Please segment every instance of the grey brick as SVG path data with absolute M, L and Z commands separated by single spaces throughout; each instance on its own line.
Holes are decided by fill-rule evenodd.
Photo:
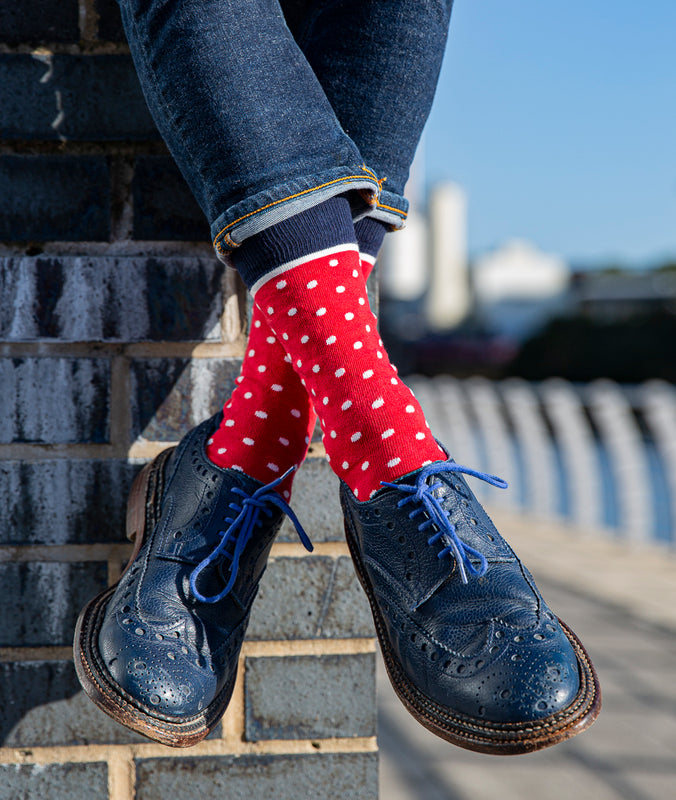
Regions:
M 78 746 L 96 744 L 121 744 L 148 743 L 147 738 L 128 729 L 98 709 L 83 692 L 79 691 L 72 696 L 48 702 L 41 698 L 39 703 L 25 712 L 7 734 L 4 741 L 4 747 Z M 221 724 L 217 726 L 207 738 L 219 738 L 222 733 Z
M 44 697 L 32 697 L 37 702 L 35 706 L 25 711 L 4 738 L 4 747 L 13 747 L 67 746 L 97 744 L 122 744 L 147 742 L 146 738 L 129 730 L 99 710 L 83 692 L 79 691 L 71 696 L 46 702 Z
M 34 43 L 54 43 L 58 42 L 75 43 L 80 39 L 78 0 L 23 0 L 19 3 L 6 2 L 0 3 L 0 41 L 9 44 Z
M 0 664 L 0 706 L 2 710 L 0 717 L 0 745 L 11 746 L 11 742 L 17 741 L 14 731 L 24 717 L 34 709 L 46 703 L 58 702 L 75 695 L 80 689 L 73 663 L 69 661 L 26 661 L 17 663 L 5 662 Z
M 0 536 L 0 544 L 47 544 L 51 545 L 126 541 L 124 525 L 127 497 L 133 478 L 140 468 L 123 460 L 50 460 L 35 462 L 9 461 L 0 462 Z
M 335 559 L 324 556 L 308 556 L 303 558 L 275 558 L 270 560 L 254 605 L 247 638 L 253 640 L 368 637 L 374 635 L 373 626 L 367 602 L 348 556 Z
M 249 741 L 288 739 L 342 737 L 375 735 L 375 654 L 247 658 L 245 678 L 245 738 Z
M 0 764 L 0 800 L 59 800 L 91 800 L 98 797 L 102 800 L 108 796 L 108 787 L 107 766 L 103 761 L 89 763 L 41 764 L 30 765 L 18 764 Z
M 0 104 L 3 110 L 0 123 L 0 138 L 7 140 L 113 141 L 122 140 L 156 140 L 160 137 L 145 103 L 131 57 L 124 55 L 56 55 L 0 54 Z
M 194 426 L 219 410 L 232 391 L 241 365 L 241 360 L 220 358 L 192 359 L 151 358 L 133 360 L 131 367 L 132 428 L 132 437 L 141 436 L 148 440 L 177 441 Z
M 319 753 L 310 755 L 227 756 L 196 758 L 158 758 L 138 761 L 136 765 L 136 800 L 164 800 L 168 797 L 179 797 L 183 800 L 204 800 L 208 798 L 226 798 L 230 800 L 347 800 L 378 800 L 377 753 Z
M 110 438 L 109 422 L 110 408 L 110 363 L 107 359 L 26 357 L 22 358 L 0 358 L 0 442 L 65 443 L 85 442 L 92 443 L 107 443 Z
M 28 341 L 42 339 L 56 339 L 62 341 L 191 341 L 218 340 L 220 336 L 219 318 L 223 305 L 222 283 L 224 267 L 215 257 L 17 257 L 0 258 L 0 338 L 9 341 Z
M 110 180 L 107 160 L 102 156 L 30 155 L 1 155 L 0 160 L 0 241 L 47 241 L 52 240 L 75 241 L 95 241 L 108 240 L 110 232 Z
M 345 540 L 342 512 L 339 499 L 339 480 L 323 458 L 307 458 L 295 476 L 293 486 L 293 506 L 302 524 L 314 542 L 341 541 Z M 297 535 L 292 523 L 286 519 L 279 534 L 279 541 L 297 541 Z
M 126 41 L 121 19 L 120 10 L 117 0 L 95 0 L 95 7 L 99 17 L 98 37 L 102 40 L 118 42 Z
M 3 588 L 3 605 L 11 605 L 3 612 L 4 622 L 0 631 L 0 646 L 67 646 L 72 643 L 73 633 L 79 611 L 94 596 L 107 587 L 107 564 L 94 562 L 79 563 L 37 562 L 13 563 L 0 563 L 0 584 Z
M 375 631 L 368 601 L 355 572 L 351 557 L 343 557 L 338 559 L 334 576 L 330 602 L 327 605 L 321 629 L 321 636 L 329 638 L 374 637 Z
M 133 185 L 134 217 L 134 238 L 141 240 L 162 240 L 211 241 L 209 226 L 203 213 L 175 163 L 171 158 L 162 156 L 139 156 L 136 161 Z

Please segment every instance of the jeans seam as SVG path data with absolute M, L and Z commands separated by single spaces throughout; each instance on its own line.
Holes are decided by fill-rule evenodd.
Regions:
M 357 179 L 364 177 L 360 175 L 351 175 L 335 179 L 277 200 L 271 202 L 266 205 L 245 214 L 231 222 L 218 232 L 214 238 L 213 243 L 214 247 L 224 254 L 224 252 L 218 239 L 222 236 L 226 238 L 227 243 L 233 248 L 237 246 L 228 235 L 227 231 L 243 220 L 286 201 L 302 196 L 331 185 Z M 377 185 L 377 179 L 372 171 L 364 166 L 361 169 L 373 178 Z M 374 205 L 379 205 L 376 199 Z

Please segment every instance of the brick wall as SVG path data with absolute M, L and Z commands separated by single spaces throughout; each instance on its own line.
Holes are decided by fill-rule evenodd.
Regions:
M 126 495 L 137 468 L 216 409 L 231 389 L 245 345 L 247 305 L 241 283 L 213 257 L 204 219 L 160 140 L 144 104 L 128 54 L 114 0 L 25 0 L 0 5 L 0 322 L 0 574 L 3 586 L 0 623 L 0 798 L 147 800 L 178 794 L 183 798 L 375 798 L 377 794 L 372 623 L 344 543 L 335 480 L 327 467 L 318 441 L 296 480 L 295 507 L 317 547 L 308 556 L 287 525 L 275 545 L 243 649 L 237 686 L 223 723 L 207 741 L 181 752 L 148 742 L 105 717 L 80 692 L 71 658 L 72 630 L 81 606 L 118 577 L 130 550 L 123 533 Z

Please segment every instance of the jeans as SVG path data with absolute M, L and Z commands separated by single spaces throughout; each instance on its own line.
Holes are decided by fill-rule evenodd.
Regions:
M 354 220 L 368 214 L 397 229 L 404 224 L 408 206 L 402 190 L 432 102 L 446 40 L 452 0 L 152 0 L 119 0 L 124 26 L 145 96 L 158 128 L 208 220 L 217 254 L 223 258 L 247 237 L 340 193 L 349 197 Z

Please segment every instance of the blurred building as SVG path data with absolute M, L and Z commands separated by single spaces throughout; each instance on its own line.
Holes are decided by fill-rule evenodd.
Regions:
M 571 272 L 567 264 L 557 256 L 545 253 L 529 242 L 515 240 L 477 259 L 473 266 L 472 275 L 473 296 L 476 315 L 484 327 L 494 334 L 521 341 L 541 327 L 553 316 L 565 312 L 570 306 L 571 298 L 570 294 Z
M 665 312 L 671 314 L 676 313 L 676 270 L 654 271 L 636 271 L 614 270 L 598 273 L 588 271 L 577 273 L 574 277 L 572 285 L 574 302 L 577 309 L 587 317 L 603 322 L 621 322 L 636 316 Z
M 450 183 L 443 183 L 431 191 L 428 200 L 429 277 L 425 307 L 425 315 L 428 326 L 432 331 L 442 331 L 457 328 L 467 317 L 471 308 L 470 286 L 468 268 L 467 237 L 467 204 L 465 192 L 460 186 Z

